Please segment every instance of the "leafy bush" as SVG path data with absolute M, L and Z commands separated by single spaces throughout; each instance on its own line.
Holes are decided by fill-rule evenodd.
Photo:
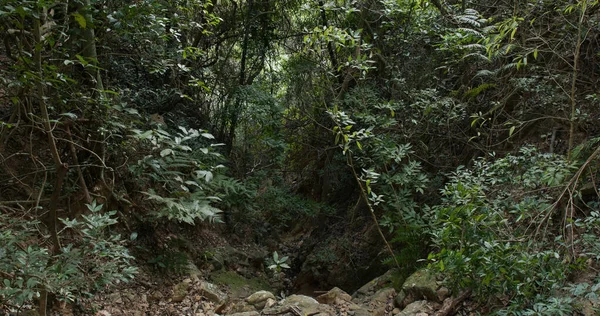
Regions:
M 135 138 L 145 144 L 150 146 L 150 153 L 130 167 L 140 186 L 146 188 L 144 192 L 150 200 L 157 202 L 161 207 L 153 211 L 151 215 L 157 218 L 165 218 L 191 224 L 196 220 L 220 221 L 219 214 L 220 210 L 212 206 L 210 202 L 220 200 L 215 196 L 207 195 L 206 184 L 213 180 L 215 170 L 224 167 L 217 164 L 218 153 L 213 151 L 214 144 L 206 146 L 197 138 L 214 139 L 212 135 L 204 131 L 179 127 L 180 132 L 173 135 L 161 129 L 143 131 L 135 130 Z M 160 185 L 160 193 L 151 188 L 151 184 Z
M 61 232 L 76 231 L 81 237 L 62 247 L 59 253 L 53 254 L 36 239 L 39 222 L 26 218 L 16 218 L 0 213 L 0 275 L 2 279 L 0 290 L 1 300 L 15 306 L 21 306 L 40 296 L 42 291 L 55 294 L 58 300 L 74 301 L 79 295 L 86 295 L 105 286 L 130 281 L 136 272 L 136 268 L 132 266 L 133 257 L 128 253 L 121 236 L 109 233 L 108 228 L 118 222 L 115 218 L 116 211 L 101 213 L 102 206 L 95 203 L 87 206 L 91 214 L 83 215 L 81 220 L 75 219 L 71 220 L 61 219 L 64 226 Z
M 554 314 L 568 313 L 566 307 L 558 311 L 548 312 L 563 303 L 551 299 L 551 293 L 561 288 L 570 272 L 578 268 L 578 261 L 574 262 L 561 228 L 576 224 L 581 232 L 599 227 L 593 215 L 585 220 L 578 220 L 574 223 L 563 222 L 560 213 L 555 211 L 555 199 L 559 190 L 570 179 L 576 168 L 563 157 L 555 155 L 538 153 L 533 147 L 523 147 L 518 155 L 511 155 L 491 161 L 478 160 L 471 169 L 459 168 L 451 174 L 450 181 L 443 190 L 444 199 L 441 205 L 432 208 L 432 215 L 434 219 L 433 240 L 439 251 L 430 255 L 431 265 L 446 276 L 449 283 L 455 288 L 470 288 L 481 297 L 507 299 L 511 301 L 507 310 L 521 310 L 525 307 L 530 307 L 533 313 Z M 590 246 L 577 243 L 582 256 Z

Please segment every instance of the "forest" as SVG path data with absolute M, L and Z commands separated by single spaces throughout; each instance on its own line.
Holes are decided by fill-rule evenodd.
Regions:
M 600 299 L 600 95 L 600 4 L 594 0 L 0 0 L 0 299 L 0 315 L 298 315 L 599 315 Z

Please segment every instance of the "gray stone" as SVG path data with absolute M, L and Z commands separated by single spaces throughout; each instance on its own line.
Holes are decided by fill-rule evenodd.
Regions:
M 440 302 L 443 302 L 446 298 L 450 297 L 450 290 L 446 287 L 442 287 L 437 290 L 437 295 Z
M 252 305 L 259 310 L 264 308 L 266 303 L 269 299 L 274 300 L 275 300 L 275 295 L 268 291 L 266 291 L 262 290 L 264 291 L 259 291 L 251 295 L 245 299 L 248 303 Z
M 269 298 L 269 299 L 266 300 L 264 308 L 269 308 L 277 304 L 277 301 L 274 299 Z
M 428 302 L 424 300 L 420 301 L 417 301 L 410 304 L 405 307 L 398 315 L 403 316 L 416 316 L 421 313 L 425 312 L 429 310 Z
M 364 285 L 355 292 L 352 296 L 354 298 L 358 298 L 370 295 L 385 287 L 391 286 L 392 282 L 392 277 L 395 270 L 389 270 L 384 274 L 376 278 Z
M 229 315 L 234 316 L 260 316 L 260 313 L 255 311 L 251 311 L 249 312 L 243 312 L 231 314 L 227 314 Z
M 387 303 L 388 299 L 396 297 L 396 292 L 394 288 L 385 288 L 376 292 L 370 299 L 371 303 L 376 304 L 383 304 Z
M 301 295 L 292 295 L 287 298 L 281 302 L 281 306 L 273 307 L 268 309 L 264 309 L 263 312 L 265 314 L 275 314 L 289 312 L 292 307 L 299 309 L 303 315 L 328 316 L 332 316 L 336 315 L 334 308 L 328 305 L 323 304 L 319 304 L 318 301 L 313 298 L 307 296 Z
M 213 302 L 219 304 L 223 303 L 227 299 L 227 295 L 219 290 L 217 286 L 213 284 L 203 281 L 200 282 L 199 291 L 200 295 L 204 296 L 204 297 Z
M 301 307 L 306 307 L 314 305 L 318 305 L 319 303 L 316 299 L 303 295 L 292 295 L 288 297 L 282 302 L 282 305 L 286 306 L 287 305 L 293 305 L 303 308 Z
M 361 308 L 361 309 L 354 310 L 349 312 L 350 315 L 357 316 L 372 316 L 372 313 L 365 309 Z
M 438 296 L 436 291 L 438 286 L 436 280 L 435 275 L 427 269 L 423 269 L 414 273 L 408 278 L 407 278 L 402 287 L 402 289 L 407 295 L 412 297 L 415 300 L 419 300 L 424 299 L 436 302 L 441 302 Z
M 229 313 L 238 313 L 249 312 L 253 312 L 257 311 L 255 307 L 251 305 L 244 301 L 238 301 L 233 304 L 229 310 Z
M 335 287 L 329 291 L 328 292 L 317 297 L 316 299 L 319 303 L 324 304 L 333 304 L 340 300 L 348 302 L 352 300 L 352 298 L 349 294 L 342 290 L 336 287 Z

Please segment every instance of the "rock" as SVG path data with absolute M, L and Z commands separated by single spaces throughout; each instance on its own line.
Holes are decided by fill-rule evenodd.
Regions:
M 246 302 L 252 305 L 257 309 L 260 310 L 264 308 L 267 302 L 267 300 L 272 299 L 270 300 L 275 300 L 275 295 L 268 291 L 266 291 L 262 290 L 264 291 L 259 291 L 251 295 L 245 299 Z
M 384 316 L 383 313 L 385 313 L 385 309 L 374 309 L 372 308 L 367 310 L 368 311 L 368 315 L 373 316 Z
M 187 269 L 189 275 L 195 282 L 199 281 L 202 274 L 201 270 L 192 262 L 188 262 Z
M 340 289 L 336 287 L 326 293 L 319 296 L 316 299 L 319 303 L 324 304 L 332 304 L 336 303 L 336 301 L 340 300 L 348 302 L 352 300 L 352 297 L 347 293 Z
M 437 283 L 435 277 L 433 273 L 426 269 L 422 269 L 412 274 L 412 275 L 407 278 L 402 287 L 402 289 L 406 295 L 411 296 L 413 300 L 419 300 L 424 299 L 436 302 L 441 302 L 436 292 L 437 288 Z
M 372 316 L 373 314 L 368 308 L 361 305 L 356 304 L 352 302 L 347 302 L 344 306 L 347 312 L 345 313 L 342 312 L 341 315 L 362 316 Z
M 319 302 L 313 298 L 303 295 L 292 295 L 283 300 L 282 305 L 286 306 L 287 305 L 293 305 L 297 306 L 301 308 L 319 304 Z
M 371 303 L 376 304 L 383 304 L 387 303 L 388 299 L 397 297 L 396 292 L 394 288 L 385 288 L 376 292 L 370 299 Z
M 328 305 L 323 304 L 319 304 L 318 301 L 313 298 L 307 296 L 301 295 L 292 295 L 282 301 L 281 306 L 272 307 L 261 311 L 265 314 L 282 314 L 288 312 L 293 308 L 299 309 L 303 315 L 328 316 L 332 316 L 336 315 L 334 308 Z
M 361 308 L 362 309 L 355 310 L 350 312 L 349 315 L 356 316 L 372 316 L 372 313 L 365 309 Z
M 190 283 L 187 279 L 173 287 L 173 293 L 170 300 L 173 302 L 182 302 L 187 295 L 190 285 L 191 281 Z
M 443 302 L 446 298 L 450 297 L 450 291 L 449 289 L 445 287 L 442 287 L 437 290 L 437 295 L 440 302 Z
M 428 302 L 424 300 L 420 301 L 417 301 L 410 304 L 405 307 L 398 315 L 403 316 L 417 316 L 422 313 L 429 310 Z
M 389 270 L 384 274 L 376 278 L 364 285 L 355 292 L 352 296 L 354 298 L 358 298 L 370 295 L 385 287 L 391 286 L 392 282 L 392 277 L 395 270 Z
M 392 311 L 392 315 L 396 315 L 400 313 L 402 311 L 398 308 L 394 308 Z
M 404 308 L 405 304 L 406 294 L 402 289 L 397 295 L 394 301 L 396 306 L 400 308 Z
M 277 304 L 277 301 L 274 299 L 269 298 L 269 299 L 266 300 L 264 308 L 269 308 Z
M 227 298 L 227 295 L 219 290 L 217 286 L 213 284 L 203 281 L 200 282 L 199 291 L 200 295 L 204 296 L 204 297 L 213 302 L 219 304 L 223 303 Z
M 235 303 L 234 303 L 229 312 L 232 313 L 255 312 L 258 310 L 253 306 L 245 301 L 239 301 Z
M 249 312 L 243 312 L 231 314 L 227 314 L 229 315 L 234 316 L 260 316 L 260 313 L 255 311 L 251 311 Z

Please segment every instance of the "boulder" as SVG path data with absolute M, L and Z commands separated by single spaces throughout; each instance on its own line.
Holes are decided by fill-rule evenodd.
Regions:
M 303 295 L 292 295 L 283 300 L 282 304 L 283 306 L 290 305 L 294 305 L 300 308 L 304 308 L 309 307 L 315 305 L 319 305 L 319 302 L 315 299 L 311 297 Z
M 205 281 L 200 281 L 199 289 L 199 294 L 211 301 L 218 304 L 222 304 L 227 299 L 227 295 L 221 291 L 220 291 L 216 285 L 209 283 Z
M 268 291 L 263 291 L 265 290 L 256 292 L 245 299 L 245 300 L 248 304 L 253 305 L 256 309 L 260 310 L 264 308 L 266 304 L 269 299 L 274 300 L 275 300 L 275 295 Z
M 357 290 L 352 296 L 354 298 L 359 298 L 373 294 L 379 290 L 383 288 L 388 287 L 392 285 L 392 277 L 395 270 L 389 270 L 384 274 L 372 280 Z
M 370 299 L 371 304 L 381 305 L 382 304 L 386 304 L 388 301 L 388 299 L 392 299 L 396 297 L 396 292 L 394 288 L 385 288 L 376 292 Z
M 287 298 L 281 302 L 281 306 L 272 307 L 261 311 L 265 314 L 282 314 L 287 312 L 291 312 L 293 308 L 294 309 L 298 310 L 304 315 L 327 316 L 332 316 L 336 315 L 335 309 L 329 305 L 321 304 L 313 298 L 307 296 L 301 295 L 292 295 Z
M 405 307 L 398 315 L 401 316 L 420 316 L 424 314 L 425 316 L 428 315 L 427 311 L 431 311 L 431 309 L 426 300 L 420 300 L 422 301 L 417 301 L 410 304 Z
M 397 295 L 394 301 L 395 301 L 395 305 L 400 308 L 406 307 L 405 306 L 405 300 L 407 296 L 405 292 L 402 289 Z
M 394 288 L 384 288 L 379 290 L 375 293 L 370 296 L 361 299 L 363 308 L 369 312 L 369 315 L 378 316 L 382 316 L 386 315 L 387 311 L 391 311 L 393 308 L 393 300 L 396 296 L 396 292 Z
M 432 272 L 426 269 L 422 269 L 412 274 L 412 275 L 407 278 L 402 287 L 402 291 L 408 296 L 411 296 L 413 300 L 420 300 L 424 299 L 435 302 L 441 302 L 436 291 L 438 287 L 435 276 Z
M 319 296 L 316 299 L 319 303 L 324 304 L 334 304 L 339 302 L 340 300 L 348 302 L 352 300 L 352 297 L 347 293 L 340 289 L 336 287 L 326 293 Z

